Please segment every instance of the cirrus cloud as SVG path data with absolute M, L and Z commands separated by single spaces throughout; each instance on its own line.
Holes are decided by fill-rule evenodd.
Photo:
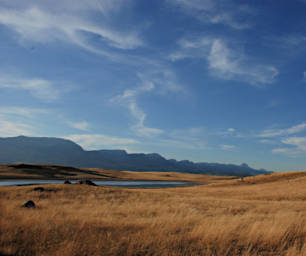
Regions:
M 181 39 L 178 43 L 181 49 L 169 55 L 169 59 L 173 61 L 177 61 L 181 59 L 192 58 L 202 58 L 206 60 L 212 75 L 225 80 L 233 80 L 246 82 L 256 86 L 274 83 L 279 73 L 278 69 L 273 66 L 254 62 L 240 50 L 229 46 L 228 42 L 224 39 L 213 37 L 201 37 L 193 40 Z
M 54 82 L 39 78 L 17 78 L 12 76 L 0 75 L 0 89 L 5 89 L 22 90 L 30 92 L 32 96 L 41 100 L 49 101 L 53 101 L 59 98 L 61 92 L 55 86 Z
M 90 42 L 88 35 L 95 36 L 99 41 L 101 46 L 105 45 L 111 47 L 119 49 L 133 49 L 142 45 L 142 41 L 138 36 L 136 32 L 128 31 L 120 31 L 109 26 L 107 22 L 97 24 L 94 18 L 98 15 L 107 16 L 106 14 L 119 7 L 124 1 L 114 1 L 112 4 L 111 1 L 86 1 L 86 4 L 79 1 L 64 0 L 56 4 L 56 9 L 53 2 L 51 6 L 51 1 L 42 1 L 30 0 L 28 1 L 18 1 L 6 2 L 6 8 L 5 5 L 0 8 L 0 23 L 18 34 L 21 41 L 51 42 L 56 41 L 63 41 L 74 44 L 87 50 L 105 55 L 111 58 L 111 54 L 102 47 L 98 47 Z
M 305 131 L 306 131 L 306 122 L 303 122 L 301 123 L 285 129 L 267 129 L 265 130 L 257 136 L 260 137 L 266 138 L 273 137 L 286 135 L 290 135 L 298 133 Z
M 241 30 L 249 28 L 252 26 L 250 22 L 246 21 L 250 18 L 250 16 L 256 12 L 247 5 L 239 5 L 232 1 L 216 0 L 168 0 L 168 2 L 176 6 L 183 12 L 194 17 L 202 22 L 206 23 L 215 24 L 221 24 L 234 29 Z
M 91 150 L 97 149 L 108 148 L 123 148 L 127 145 L 133 144 L 137 144 L 140 143 L 136 140 L 131 138 L 125 138 L 110 136 L 102 134 L 71 134 L 73 135 L 66 136 L 63 138 L 71 140 L 82 146 L 83 148 Z

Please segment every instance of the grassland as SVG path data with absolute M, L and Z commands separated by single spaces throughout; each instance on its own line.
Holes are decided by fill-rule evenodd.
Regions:
M 43 192 L 33 191 L 34 186 L 0 188 L 0 255 L 56 255 L 60 256 L 87 255 L 214 255 L 225 256 L 229 255 L 306 256 L 306 172 L 291 173 L 275 174 L 233 180 L 207 179 L 207 185 L 179 188 L 155 189 L 129 189 L 96 187 L 84 185 L 46 185 Z M 31 198 L 38 206 L 33 209 L 21 208 L 22 204 Z M 159 177 L 172 178 L 178 174 L 160 173 Z M 188 180 L 197 180 L 197 176 L 190 175 Z M 146 177 L 154 176 L 157 180 L 159 174 L 150 174 Z M 142 173 L 141 180 L 147 174 Z M 206 183 L 203 176 L 201 182 Z

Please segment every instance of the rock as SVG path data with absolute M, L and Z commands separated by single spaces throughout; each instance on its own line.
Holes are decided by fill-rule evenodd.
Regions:
M 69 180 L 65 180 L 64 184 L 72 184 Z
M 45 189 L 42 187 L 36 187 L 32 190 L 37 191 L 43 192 Z
M 30 208 L 35 208 L 35 203 L 31 200 L 27 201 L 27 202 L 23 204 L 23 207 Z
M 82 184 L 84 184 L 94 186 L 96 186 L 96 184 L 90 180 L 82 180 L 77 183 Z

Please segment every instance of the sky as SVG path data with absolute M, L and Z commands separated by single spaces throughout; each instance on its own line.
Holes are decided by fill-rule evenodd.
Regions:
M 277 171 L 306 170 L 306 18 L 306 0 L 252 0 L 248 1 L 214 0 L 83 0 L 0 0 L 0 137 L 10 137 L 19 135 L 57 137 L 70 139 L 88 150 L 99 149 L 124 149 L 128 152 L 159 153 L 169 159 L 241 164 L 246 163 L 253 167 Z

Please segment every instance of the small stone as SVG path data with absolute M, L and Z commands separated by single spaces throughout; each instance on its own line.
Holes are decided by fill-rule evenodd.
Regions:
M 27 201 L 27 202 L 23 204 L 23 207 L 30 208 L 35 208 L 35 203 L 31 200 Z

